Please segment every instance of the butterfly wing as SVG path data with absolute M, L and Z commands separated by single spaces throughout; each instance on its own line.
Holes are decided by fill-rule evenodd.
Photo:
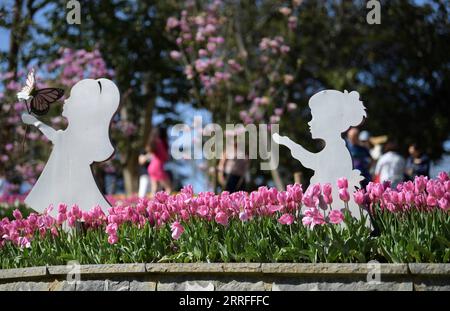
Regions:
M 45 115 L 49 110 L 50 104 L 61 98 L 64 94 L 64 90 L 57 88 L 45 88 L 43 89 L 36 90 L 30 104 L 31 108 L 31 112 L 37 115 Z
M 28 100 L 35 87 L 35 71 L 33 67 L 29 73 L 28 73 L 25 86 L 24 86 L 18 94 L 19 99 L 23 99 Z

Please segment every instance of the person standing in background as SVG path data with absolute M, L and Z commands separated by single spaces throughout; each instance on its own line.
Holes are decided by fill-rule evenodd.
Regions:
M 138 194 L 139 198 L 145 198 L 150 189 L 150 178 L 147 169 L 150 163 L 151 159 L 151 154 L 149 153 L 144 153 L 140 154 L 138 159 L 139 165 L 139 187 Z
M 219 162 L 218 167 L 218 180 L 223 190 L 231 193 L 239 191 L 245 191 L 246 185 L 246 177 L 249 166 L 249 160 L 247 155 L 242 151 L 238 150 L 236 139 L 231 148 L 226 148 Z
M 429 176 L 430 168 L 430 159 L 417 144 L 411 144 L 408 149 L 409 155 L 410 155 L 407 160 L 406 165 L 406 169 L 405 173 L 407 177 L 407 179 L 412 180 L 417 176 Z
M 370 140 L 371 137 L 369 132 L 364 130 L 365 131 L 361 131 L 358 138 L 361 146 L 365 147 L 366 149 L 370 151 L 373 147 L 373 146 Z
M 398 153 L 398 149 L 397 144 L 391 141 L 386 144 L 384 148 L 384 153 L 378 161 L 375 169 L 375 173 L 379 180 L 379 182 L 383 182 L 390 181 L 393 188 L 395 188 L 398 184 L 404 180 L 405 162 L 404 158 Z
M 359 170 L 365 179 L 361 183 L 361 187 L 365 188 L 372 178 L 370 172 L 370 168 L 372 164 L 372 159 L 368 148 L 362 144 L 359 137 L 363 136 L 362 138 L 368 141 L 369 139 L 369 135 L 367 131 L 359 132 L 358 128 L 351 128 L 348 132 L 346 142 L 352 158 L 353 164 L 353 168 Z
M 6 177 L 4 173 L 3 165 L 1 163 L 0 165 L 0 197 L 7 194 L 7 181 Z
M 166 192 L 170 193 L 172 192 L 172 188 L 169 176 L 164 168 L 165 163 L 169 160 L 168 146 L 167 135 L 166 131 L 162 129 L 154 128 L 150 134 L 148 143 L 146 147 L 152 158 L 148 167 L 148 171 L 151 181 L 151 193 L 155 194 L 158 189 L 158 186 L 162 186 Z

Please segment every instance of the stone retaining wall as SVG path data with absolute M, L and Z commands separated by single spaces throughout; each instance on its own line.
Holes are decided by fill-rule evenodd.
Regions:
M 152 263 L 145 264 L 82 265 L 78 266 L 49 266 L 15 269 L 0 270 L 0 290 L 24 290 L 55 291 L 65 290 L 88 291 L 156 291 L 179 290 L 214 290 L 218 291 L 229 290 L 275 291 L 294 290 L 390 290 L 403 291 L 450 290 L 450 264 L 324 264 L 268 263 L 190 263 L 183 264 L 173 263 Z

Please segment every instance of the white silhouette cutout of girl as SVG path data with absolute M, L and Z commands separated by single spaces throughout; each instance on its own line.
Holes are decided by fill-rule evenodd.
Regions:
M 319 153 L 313 153 L 308 151 L 287 137 L 281 136 L 276 133 L 273 134 L 273 140 L 280 145 L 284 145 L 290 149 L 293 157 L 301 162 L 304 167 L 314 170 L 314 174 L 310 181 L 311 185 L 319 183 L 323 185 L 327 183 L 331 183 L 333 190 L 333 208 L 345 208 L 345 203 L 339 199 L 337 184 L 337 180 L 342 177 L 347 178 L 349 186 L 348 190 L 350 194 L 349 209 L 354 217 L 360 218 L 360 213 L 358 205 L 354 202 L 352 194 L 356 187 L 360 188 L 360 183 L 364 178 L 359 170 L 354 170 L 351 155 L 341 134 L 347 131 L 350 127 L 359 126 L 367 115 L 363 104 L 359 99 L 359 93 L 355 91 L 348 93 L 346 90 L 344 93 L 336 90 L 325 90 L 315 94 L 310 98 L 309 105 L 312 115 L 312 119 L 309 123 L 311 135 L 313 139 L 322 139 L 325 143 L 325 147 Z
M 112 118 L 118 108 L 120 96 L 117 86 L 111 81 L 107 79 L 85 79 L 74 85 L 69 98 L 65 100 L 62 115 L 68 119 L 68 127 L 64 130 L 56 130 L 38 120 L 33 116 L 26 113 L 22 115 L 23 122 L 37 127 L 53 144 L 53 150 L 42 173 L 31 191 L 25 199 L 25 203 L 34 210 L 41 213 L 51 205 L 55 206 L 50 213 L 55 217 L 58 211 L 57 206 L 61 203 L 67 204 L 69 208 L 75 204 L 86 211 L 97 205 L 106 210 L 110 205 L 98 188 L 92 173 L 91 163 L 105 161 L 113 155 L 114 149 L 109 138 L 109 129 Z

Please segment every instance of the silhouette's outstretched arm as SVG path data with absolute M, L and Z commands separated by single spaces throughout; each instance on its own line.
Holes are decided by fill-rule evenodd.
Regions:
M 30 114 L 26 113 L 23 113 L 21 117 L 23 122 L 26 124 L 35 126 L 37 128 L 51 141 L 53 142 L 56 137 L 56 130 L 40 121 L 35 117 Z
M 314 159 L 316 155 L 314 153 L 310 152 L 305 149 L 300 145 L 294 142 L 289 138 L 285 136 L 281 136 L 277 133 L 273 133 L 273 140 L 277 143 L 284 146 L 288 147 L 291 151 L 292 156 L 299 161 L 300 161 L 303 166 L 310 169 L 315 169 L 314 166 Z

